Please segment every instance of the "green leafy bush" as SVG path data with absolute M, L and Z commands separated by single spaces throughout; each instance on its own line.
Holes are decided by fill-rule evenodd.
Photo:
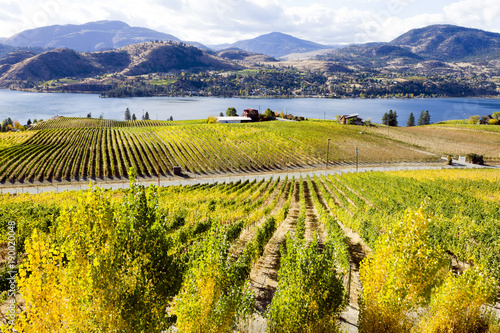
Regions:
M 176 327 L 182 332 L 227 332 L 234 328 L 237 322 L 244 319 L 253 312 L 253 293 L 248 283 L 238 274 L 239 266 L 231 260 L 229 250 L 230 246 L 224 229 L 216 225 L 207 236 L 198 249 L 194 249 L 189 265 L 189 269 L 182 285 L 182 289 L 173 302 L 173 312 L 177 317 Z
M 467 154 L 467 158 L 471 163 L 475 164 L 484 165 L 484 162 L 483 155 L 479 155 L 474 153 L 469 153 L 471 154 Z
M 338 332 L 337 319 L 346 304 L 343 284 L 336 271 L 333 250 L 327 245 L 322 253 L 318 247 L 317 237 L 310 245 L 302 238 L 287 236 L 286 245 L 281 251 L 282 255 L 278 275 L 278 287 L 266 315 L 268 319 L 268 332 Z

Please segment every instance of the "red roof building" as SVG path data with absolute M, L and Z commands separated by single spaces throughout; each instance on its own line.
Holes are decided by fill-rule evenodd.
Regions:
M 258 121 L 258 117 L 259 113 L 258 110 L 254 109 L 247 108 L 249 109 L 245 109 L 242 114 L 243 117 L 248 117 L 252 119 L 252 121 Z

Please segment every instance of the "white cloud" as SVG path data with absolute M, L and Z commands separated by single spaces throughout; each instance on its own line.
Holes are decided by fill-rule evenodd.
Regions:
M 325 44 L 377 41 L 388 41 L 409 30 L 430 24 L 447 23 L 479 28 L 494 31 L 500 31 L 500 3 L 496 0 L 422 0 L 418 2 L 414 0 L 360 0 L 342 1 L 316 0 L 309 2 L 293 0 L 123 0 L 119 2 L 108 0 L 88 0 L 81 2 L 66 0 L 0 0 L 0 36 L 6 37 L 26 29 L 53 24 L 83 23 L 98 20 L 122 20 L 134 26 L 142 26 L 172 34 L 184 40 L 194 40 L 210 44 L 229 42 L 250 38 L 273 31 L 288 33 L 298 37 Z
M 461 0 L 444 7 L 443 9 L 446 21 L 455 24 L 470 27 L 474 27 L 488 30 L 499 31 L 500 3 L 496 0 Z

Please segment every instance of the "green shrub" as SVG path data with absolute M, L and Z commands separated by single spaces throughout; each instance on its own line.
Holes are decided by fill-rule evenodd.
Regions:
M 265 315 L 268 319 L 268 332 L 338 332 L 337 319 L 346 304 L 343 284 L 337 273 L 334 262 L 334 250 L 327 245 L 322 253 L 318 247 L 317 237 L 310 245 L 302 238 L 287 236 L 286 247 L 281 250 L 282 255 L 278 275 L 278 287 L 268 310 Z
M 55 205 L 47 205 L 35 203 L 31 202 L 11 203 L 0 206 L 0 228 L 1 232 L 0 237 L 0 241 L 6 241 L 8 222 L 13 220 L 16 224 L 17 238 L 17 252 L 24 252 L 25 243 L 35 229 L 48 233 L 50 228 L 55 224 L 60 212 L 60 208 Z
M 228 332 L 235 328 L 236 323 L 244 319 L 252 313 L 254 301 L 252 291 L 245 279 L 241 279 L 238 273 L 239 266 L 231 260 L 229 251 L 230 245 L 226 237 L 227 233 L 222 227 L 215 226 L 200 245 L 199 249 L 195 249 L 189 264 L 189 269 L 183 282 L 181 291 L 176 297 L 173 303 L 173 314 L 177 316 L 176 326 L 180 332 Z
M 467 154 L 467 158 L 470 162 L 471 163 L 480 165 L 484 165 L 484 162 L 483 155 L 479 155 L 474 153 L 469 153 L 471 154 Z

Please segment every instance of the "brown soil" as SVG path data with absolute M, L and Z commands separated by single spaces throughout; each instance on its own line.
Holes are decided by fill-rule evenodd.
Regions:
M 287 218 L 280 224 L 266 246 L 262 255 L 252 269 L 250 273 L 250 282 L 256 298 L 256 308 L 261 314 L 265 311 L 271 302 L 278 285 L 277 275 L 280 265 L 280 246 L 285 243 L 287 232 L 293 233 L 296 225 L 299 213 L 299 187 L 297 181 L 294 188 L 294 195 Z
M 310 189 L 307 182 L 304 182 L 304 191 L 306 211 L 305 230 L 305 238 L 306 242 L 311 243 L 314 239 L 315 235 L 317 235 L 319 248 L 322 249 L 327 235 L 325 228 L 319 220 L 319 215 L 313 203 L 310 191 L 314 191 L 314 188 Z
M 359 295 L 362 287 L 361 284 L 359 271 L 360 263 L 367 255 L 371 250 L 365 243 L 361 237 L 351 229 L 347 227 L 336 217 L 336 221 L 344 233 L 347 237 L 347 242 L 349 253 L 349 271 L 344 278 L 344 282 L 345 286 L 349 286 L 349 307 L 342 313 L 340 318 L 342 329 L 347 332 L 358 332 L 357 324 L 359 312 Z M 321 192 L 316 189 L 320 203 L 334 216 L 329 207 Z
M 273 209 L 268 215 L 264 216 L 258 221 L 251 226 L 244 229 L 241 233 L 239 238 L 233 244 L 230 249 L 233 258 L 238 258 L 242 253 L 246 244 L 254 237 L 256 233 L 258 228 L 265 222 L 268 217 L 273 215 L 277 213 L 283 206 L 288 196 L 289 191 L 291 186 L 291 182 L 288 182 L 283 193 L 279 199 L 276 205 Z M 272 194 L 263 202 L 263 207 L 267 206 L 272 202 L 279 192 L 282 182 L 276 188 Z
M 367 132 L 376 133 L 422 149 L 428 152 L 434 153 L 441 156 L 446 154 L 461 155 L 465 155 L 472 152 L 483 155 L 487 158 L 492 157 L 498 157 L 498 143 L 500 139 L 500 133 L 494 132 L 467 130 L 462 128 L 442 127 L 414 126 L 416 127 L 401 127 L 388 129 L 384 127 L 374 127 L 367 129 Z

